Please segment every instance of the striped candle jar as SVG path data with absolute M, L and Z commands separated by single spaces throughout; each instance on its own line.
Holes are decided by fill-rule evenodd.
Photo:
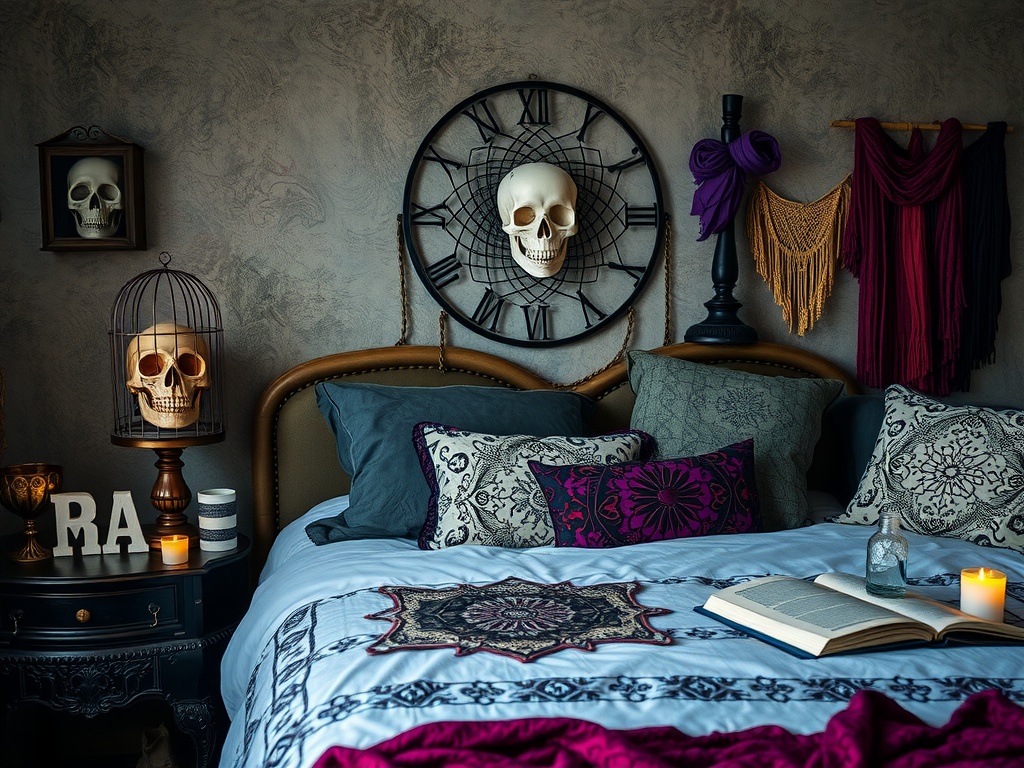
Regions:
M 237 547 L 236 493 L 233 489 L 219 488 L 197 492 L 199 512 L 200 546 L 202 551 L 220 552 L 232 550 Z

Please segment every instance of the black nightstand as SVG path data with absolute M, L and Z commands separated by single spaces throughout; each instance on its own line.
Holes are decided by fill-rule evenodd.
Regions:
M 0 554 L 0 702 L 9 709 L 2 719 L 23 705 L 41 705 L 56 711 L 90 718 L 158 699 L 170 706 L 176 725 L 193 743 L 198 768 L 215 765 L 227 725 L 219 690 L 219 665 L 227 642 L 249 602 L 249 541 L 240 535 L 238 548 L 223 554 L 191 549 L 187 565 L 164 566 L 159 552 L 49 559 L 38 563 L 15 563 Z

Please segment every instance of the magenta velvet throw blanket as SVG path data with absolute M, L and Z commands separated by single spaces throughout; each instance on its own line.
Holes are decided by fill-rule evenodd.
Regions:
M 314 768 L 633 768 L 704 767 L 797 768 L 997 768 L 1024 765 L 1024 709 L 993 689 L 974 694 L 962 703 L 945 726 L 931 727 L 879 692 L 858 691 L 845 709 L 832 717 L 823 732 L 805 735 L 793 734 L 778 726 L 760 726 L 737 732 L 691 737 L 672 727 L 654 727 L 631 730 L 612 730 L 586 721 L 567 718 L 542 718 L 487 722 L 441 722 L 419 726 L 367 750 L 333 747 L 321 756 Z

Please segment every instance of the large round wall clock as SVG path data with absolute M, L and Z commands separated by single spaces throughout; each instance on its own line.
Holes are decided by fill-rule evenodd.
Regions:
M 522 346 L 548 346 L 573 341 L 604 328 L 627 310 L 649 280 L 660 255 L 665 217 L 659 180 L 649 152 L 633 128 L 603 102 L 574 88 L 532 80 L 496 86 L 471 96 L 448 111 L 425 136 L 416 153 L 407 178 L 402 209 L 403 236 L 412 263 L 429 292 L 456 321 L 488 338 Z

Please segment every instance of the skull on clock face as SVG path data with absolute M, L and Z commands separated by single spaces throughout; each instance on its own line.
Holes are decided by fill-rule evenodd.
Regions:
M 159 323 L 144 330 L 133 338 L 127 349 L 127 388 L 137 396 L 139 408 L 143 419 L 152 425 L 164 428 L 181 428 L 195 423 L 199 417 L 201 392 L 210 387 L 210 375 L 208 367 L 210 356 L 207 342 L 194 329 L 171 323 Z
M 101 238 L 113 236 L 119 227 L 124 206 L 123 194 L 120 184 L 120 170 L 117 164 L 107 158 L 90 157 L 77 161 L 69 170 L 67 204 L 74 217 L 75 225 L 79 235 L 84 238 Z
M 568 172 L 552 164 L 537 162 L 518 166 L 507 174 L 498 185 L 497 202 L 503 231 L 508 234 L 512 258 L 521 268 L 533 277 L 544 278 L 556 274 L 562 266 L 567 251 L 567 239 L 577 233 L 576 212 L 577 188 Z

